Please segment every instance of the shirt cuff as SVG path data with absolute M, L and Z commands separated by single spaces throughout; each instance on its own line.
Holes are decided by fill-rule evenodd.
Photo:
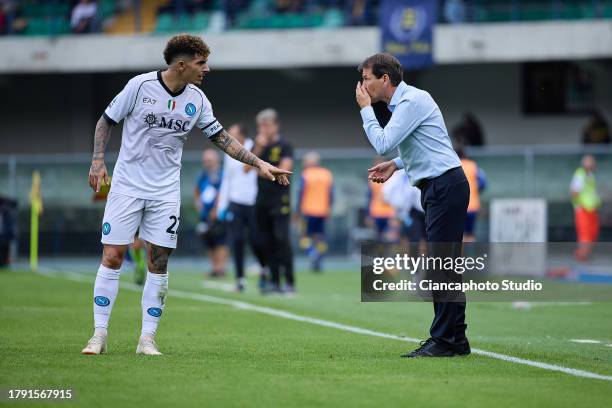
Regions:
M 373 109 L 371 105 L 361 108 L 360 112 L 362 119 L 364 123 L 367 121 L 372 119 L 376 120 L 376 117 Z
M 117 122 L 113 119 L 105 112 L 104 111 L 103 116 L 108 123 L 114 126 L 115 125 L 117 125 Z
M 396 165 L 398 169 L 404 169 L 405 167 L 403 162 L 400 157 L 397 157 L 393 159 L 393 160 Z

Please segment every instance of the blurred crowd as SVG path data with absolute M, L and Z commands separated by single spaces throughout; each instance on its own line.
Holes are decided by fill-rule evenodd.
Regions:
M 105 13 L 101 13 L 101 8 L 96 0 L 29 0 L 20 1 L 14 0 L 0 0 L 0 34 L 10 35 L 17 34 L 46 35 L 71 33 L 75 34 L 100 32 L 102 28 L 102 21 L 111 15 L 115 8 L 115 2 L 104 4 L 112 6 L 112 10 L 108 7 L 104 8 Z M 121 10 L 118 6 L 115 10 Z M 125 0 L 128 4 L 130 0 Z
M 134 33 L 143 30 L 142 19 L 144 14 L 156 13 L 160 16 L 171 16 L 176 20 L 167 26 L 149 26 L 145 31 L 171 31 L 173 27 L 178 31 L 188 29 L 203 30 L 207 29 L 206 23 L 212 14 L 219 15 L 222 21 L 221 29 L 260 28 L 336 27 L 343 26 L 377 25 L 379 21 L 379 8 L 382 0 L 169 0 L 165 2 L 146 2 L 136 0 L 0 0 L 0 34 L 52 35 L 72 33 L 89 33 L 100 32 L 105 26 L 109 26 L 118 15 L 129 13 L 134 13 Z M 535 20 L 598 18 L 612 18 L 612 3 L 601 0 L 584 0 L 580 1 L 556 0 L 537 2 L 513 0 L 490 2 L 471 0 L 439 0 L 439 23 L 458 24 L 470 22 L 485 22 Z M 181 23 L 197 14 L 205 16 L 193 24 L 186 26 Z M 295 16 L 295 20 L 281 23 L 274 19 L 266 19 L 275 16 L 281 18 L 285 16 Z M 256 18 L 256 22 L 246 21 Z

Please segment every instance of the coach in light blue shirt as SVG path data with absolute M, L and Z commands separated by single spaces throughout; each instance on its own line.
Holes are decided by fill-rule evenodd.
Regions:
M 361 109 L 361 114 L 368 139 L 379 155 L 383 156 L 388 154 L 397 148 L 400 156 L 393 160 L 398 169 L 405 168 L 411 184 L 416 185 L 421 181 L 439 176 L 448 170 L 461 166 L 460 161 L 452 146 L 442 115 L 437 105 L 427 92 L 408 85 L 402 80 L 397 86 L 388 105 L 389 110 L 393 113 L 390 120 L 385 128 L 381 128 L 375 115 L 372 106 L 368 105 Z
M 383 184 L 397 169 L 404 169 L 411 183 L 421 189 L 421 201 L 425 214 L 426 233 L 428 242 L 437 244 L 430 246 L 428 255 L 441 258 L 461 256 L 461 245 L 469 196 L 469 187 L 458 157 L 454 151 L 440 110 L 434 100 L 427 92 L 408 85 L 402 80 L 403 72 L 400 62 L 390 54 L 382 53 L 367 58 L 359 67 L 363 82 L 356 85 L 356 99 L 359 106 L 365 132 L 369 141 L 379 155 L 386 155 L 397 148 L 399 156 L 392 160 L 381 163 L 368 170 L 370 180 Z M 435 314 L 430 330 L 430 338 L 422 342 L 421 347 L 401 357 L 446 357 L 470 354 L 471 350 L 466 335 L 465 312 L 466 306 L 464 293 L 439 292 L 432 292 Z M 371 102 L 385 101 L 392 114 L 385 128 L 381 127 L 374 113 Z M 461 282 L 461 275 L 453 272 L 447 274 L 438 270 L 430 270 L 427 278 L 442 281 Z

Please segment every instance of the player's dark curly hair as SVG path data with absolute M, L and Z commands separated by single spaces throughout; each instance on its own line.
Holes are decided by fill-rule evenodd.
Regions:
M 197 36 L 186 34 L 179 34 L 172 37 L 168 42 L 163 53 L 165 61 L 169 65 L 179 56 L 188 56 L 192 58 L 196 56 L 202 56 L 206 59 L 210 54 L 210 49 L 206 43 L 201 38 Z
M 371 56 L 364 60 L 358 67 L 358 71 L 362 73 L 364 68 L 371 68 L 373 75 L 377 78 L 381 78 L 384 74 L 388 75 L 393 86 L 399 85 L 403 78 L 403 69 L 401 64 L 397 58 L 388 53 L 378 53 Z

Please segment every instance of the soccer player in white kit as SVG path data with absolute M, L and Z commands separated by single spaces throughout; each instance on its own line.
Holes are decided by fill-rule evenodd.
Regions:
M 136 229 L 148 247 L 148 272 L 142 296 L 142 329 L 136 353 L 150 355 L 160 355 L 154 338 L 164 307 L 168 285 L 167 261 L 176 244 L 180 217 L 180 173 L 183 144 L 193 127 L 197 127 L 218 147 L 233 158 L 256 168 L 266 176 L 283 185 L 289 184 L 288 172 L 277 168 L 255 156 L 232 137 L 215 118 L 209 100 L 197 86 L 210 71 L 207 59 L 211 51 L 200 37 L 182 34 L 170 38 L 163 53 L 168 66 L 165 70 L 146 73 L 133 77 L 108 106 L 96 125 L 92 163 L 89 173 L 89 184 L 97 193 L 103 182 L 108 183 L 108 175 L 104 161 L 104 154 L 113 126 L 124 119 L 121 148 L 113 174 L 113 181 L 106 205 L 102 227 L 103 254 L 95 282 L 93 303 L 95 332 L 81 353 L 86 354 L 102 354 L 107 350 L 107 330 L 112 308 L 118 292 L 120 270 L 128 245 L 133 242 Z

